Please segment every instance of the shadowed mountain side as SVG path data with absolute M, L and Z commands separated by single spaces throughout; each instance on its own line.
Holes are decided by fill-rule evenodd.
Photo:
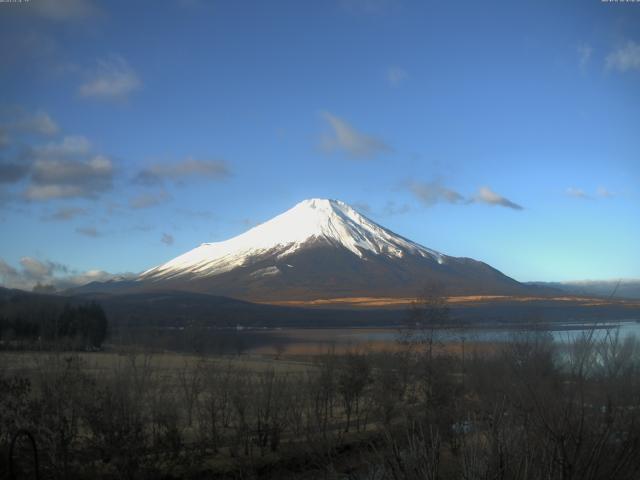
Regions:
M 235 269 L 212 277 L 190 280 L 185 287 L 193 291 L 214 292 L 234 297 L 267 302 L 271 300 L 333 298 L 365 295 L 378 296 L 416 296 L 424 285 L 437 283 L 446 295 L 477 294 L 523 294 L 530 290 L 486 264 L 469 259 L 452 259 L 443 265 L 431 258 L 414 255 L 409 255 L 399 258 L 363 254 L 361 258 L 342 247 L 318 243 L 307 247 L 280 260 L 265 256 L 249 266 Z
M 395 258 L 379 255 L 370 255 L 365 252 L 359 257 L 342 246 L 330 245 L 323 241 L 317 241 L 280 259 L 270 251 L 254 258 L 250 264 L 237 267 L 230 271 L 208 276 L 178 275 L 167 278 L 132 281 L 93 283 L 74 289 L 73 293 L 107 292 L 112 293 L 165 291 L 170 290 L 214 294 L 257 302 L 261 302 L 366 296 L 399 297 L 415 297 L 425 285 L 437 284 L 444 295 L 541 295 L 558 293 L 551 288 L 523 285 L 486 264 L 472 259 L 448 257 L 446 262 L 441 263 L 430 257 L 411 255 Z

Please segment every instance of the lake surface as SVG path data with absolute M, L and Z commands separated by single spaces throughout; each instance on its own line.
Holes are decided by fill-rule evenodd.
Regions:
M 359 328 L 348 327 L 340 328 L 213 329 L 209 328 L 154 328 L 132 329 L 112 337 L 112 343 L 144 345 L 160 350 L 192 352 L 197 351 L 218 354 L 246 353 L 267 354 L 314 354 L 323 353 L 329 350 L 344 351 L 354 348 L 367 348 L 375 350 L 386 350 L 398 348 L 402 333 L 398 328 Z M 477 326 L 461 329 L 439 329 L 434 331 L 434 338 L 437 342 L 445 344 L 459 344 L 464 340 L 467 344 L 484 345 L 506 342 L 542 334 L 550 334 L 556 341 L 568 343 L 593 330 L 594 339 L 602 338 L 606 335 L 617 334 L 624 338 L 632 336 L 640 337 L 640 322 L 630 319 L 625 321 L 595 324 L 576 323 L 552 324 L 544 328 L 484 327 Z
M 273 331 L 262 332 L 263 341 L 250 350 L 255 353 L 267 353 L 279 350 L 288 353 L 320 353 L 331 348 L 342 350 L 354 347 L 369 347 L 373 349 L 394 348 L 402 338 L 401 330 L 389 328 L 299 329 L 285 328 Z M 608 335 L 618 335 L 622 338 L 634 336 L 640 337 L 640 323 L 634 320 L 627 320 L 622 322 L 594 324 L 555 324 L 548 328 L 473 327 L 466 329 L 440 329 L 434 331 L 434 340 L 443 344 L 466 342 L 470 344 L 492 344 L 506 342 L 542 334 L 549 334 L 556 342 L 569 343 L 593 330 L 593 339 L 600 339 Z
M 507 342 L 520 337 L 543 333 L 548 333 L 558 342 L 570 342 L 592 331 L 595 339 L 602 338 L 606 335 L 616 332 L 623 338 L 630 336 L 640 336 L 640 322 L 633 319 L 619 322 L 592 324 L 571 324 L 553 325 L 552 328 L 524 329 L 492 327 L 488 328 L 476 327 L 465 329 L 442 329 L 434 331 L 434 336 L 440 342 L 457 342 L 462 340 L 476 342 Z M 337 338 L 343 341 L 352 341 L 362 343 L 384 341 L 397 341 L 400 337 L 399 331 L 385 330 L 375 331 L 362 331 L 352 330 L 337 334 Z

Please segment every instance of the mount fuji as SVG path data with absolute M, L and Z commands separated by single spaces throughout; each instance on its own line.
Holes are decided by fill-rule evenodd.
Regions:
M 423 246 L 394 233 L 364 216 L 344 202 L 324 199 L 309 199 L 299 203 L 289 210 L 229 240 L 203 244 L 163 264 L 143 272 L 133 281 L 111 282 L 80 287 L 80 291 L 127 292 L 179 291 L 212 294 L 259 302 L 301 301 L 358 297 L 411 297 L 417 295 L 425 285 L 437 285 L 446 295 L 516 295 L 529 293 L 532 287 L 521 284 L 485 263 L 468 258 L 451 257 Z

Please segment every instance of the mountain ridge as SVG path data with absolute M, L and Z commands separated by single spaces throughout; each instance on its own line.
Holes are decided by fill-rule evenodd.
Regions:
M 520 283 L 487 264 L 470 258 L 448 256 L 397 234 L 373 221 L 342 201 L 314 198 L 300 202 L 285 212 L 237 236 L 221 242 L 204 243 L 187 252 L 142 273 L 134 281 L 112 282 L 104 287 L 110 291 L 151 291 L 165 289 L 213 294 L 260 302 L 367 296 L 417 296 L 426 285 L 436 285 L 443 295 L 516 295 L 542 291 L 542 287 L 528 286 Z M 93 288 L 99 291 L 100 285 L 94 284 Z
M 237 236 L 222 242 L 205 243 L 161 265 L 145 271 L 140 275 L 140 279 L 151 279 L 172 277 L 190 273 L 199 276 L 219 274 L 241 265 L 251 256 L 259 256 L 276 248 L 279 259 L 295 252 L 306 244 L 318 241 L 327 241 L 346 248 L 357 256 L 362 257 L 364 251 L 398 257 L 408 252 L 423 256 L 430 256 L 442 262 L 443 255 L 398 235 L 370 220 L 345 203 L 337 200 L 314 198 L 300 202 L 285 212 Z

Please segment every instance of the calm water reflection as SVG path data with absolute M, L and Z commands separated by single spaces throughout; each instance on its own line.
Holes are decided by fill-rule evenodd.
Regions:
M 591 324 L 572 324 L 554 325 L 552 330 L 546 328 L 534 329 L 490 328 L 444 329 L 435 331 L 434 335 L 441 342 L 454 342 L 462 340 L 477 342 L 506 342 L 521 337 L 543 332 L 549 332 L 556 341 L 563 342 L 570 342 L 593 329 L 595 339 L 601 338 L 609 332 L 618 331 L 622 338 L 630 336 L 640 336 L 640 322 L 635 320 L 627 320 L 622 322 Z M 354 329 L 335 334 L 335 341 L 339 343 L 370 343 L 395 341 L 399 339 L 399 332 L 395 330 L 367 330 L 359 331 Z

